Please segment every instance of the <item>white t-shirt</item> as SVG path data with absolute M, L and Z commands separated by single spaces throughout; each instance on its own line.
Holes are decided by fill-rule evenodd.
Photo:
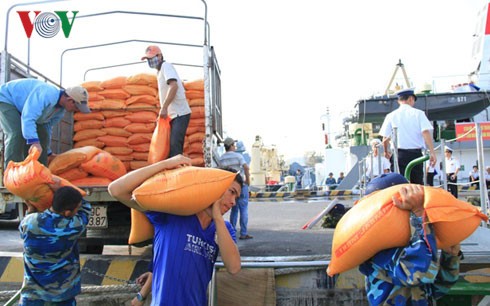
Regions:
M 186 99 L 184 86 L 177 72 L 172 64 L 165 61 L 162 65 L 160 70 L 157 76 L 159 93 L 160 105 L 162 106 L 165 100 L 169 86 L 166 82 L 171 79 L 176 79 L 178 87 L 175 98 L 168 106 L 168 114 L 171 119 L 173 119 L 178 116 L 186 115 L 191 113 L 191 110 Z
M 454 157 L 450 157 L 445 159 L 446 165 L 446 174 L 453 173 L 455 173 L 460 167 L 459 161 L 455 158 Z
M 391 164 L 388 159 L 383 156 L 381 156 L 381 165 L 382 163 L 381 169 L 381 173 L 379 173 L 378 158 L 378 156 L 373 156 L 372 161 L 373 159 L 373 166 L 371 167 L 371 158 L 368 156 L 366 159 L 366 175 L 371 178 L 371 169 L 373 170 L 373 177 L 379 176 L 379 175 L 384 173 L 384 170 L 388 169 L 389 171 Z
M 433 128 L 430 122 L 427 118 L 424 112 L 409 105 L 405 104 L 400 104 L 399 108 L 393 111 L 387 115 L 380 129 L 379 134 L 384 137 L 391 137 L 393 127 L 397 127 L 398 141 L 398 149 L 416 149 L 425 148 L 425 142 L 422 135 L 423 131 L 427 130 L 431 131 Z

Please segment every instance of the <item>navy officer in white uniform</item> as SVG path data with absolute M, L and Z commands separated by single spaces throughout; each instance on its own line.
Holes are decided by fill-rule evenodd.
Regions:
M 387 115 L 383 123 L 379 133 L 383 138 L 385 157 L 390 159 L 392 154 L 388 149 L 390 140 L 392 137 L 393 128 L 397 126 L 398 152 L 398 162 L 400 174 L 404 175 L 407 165 L 413 160 L 422 156 L 422 150 L 428 147 L 430 154 L 430 165 L 435 166 L 437 160 L 432 139 L 432 133 L 433 127 L 424 112 L 413 107 L 417 98 L 412 87 L 397 92 L 399 107 Z M 423 184 L 423 166 L 420 164 L 411 169 L 410 183 Z
M 458 198 L 458 192 L 457 179 L 458 173 L 460 169 L 460 164 L 458 160 L 454 157 L 452 155 L 453 151 L 450 147 L 446 146 L 445 147 L 445 155 L 446 169 L 446 173 L 448 185 L 448 191 L 456 198 Z

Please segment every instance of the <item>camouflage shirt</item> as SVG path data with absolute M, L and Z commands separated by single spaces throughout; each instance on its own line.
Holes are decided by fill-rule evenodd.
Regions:
M 437 251 L 435 238 L 430 224 L 424 227 L 421 218 L 411 215 L 411 229 L 413 233 L 408 246 L 403 248 L 393 248 L 381 251 L 368 261 L 360 265 L 359 269 L 366 277 L 366 285 L 367 297 L 370 305 L 433 305 L 433 299 L 439 298 L 448 292 L 451 286 L 457 281 L 459 273 L 459 257 L 450 255 L 442 250 L 439 256 Z
M 74 297 L 81 291 L 81 284 L 80 261 L 77 240 L 86 228 L 91 211 L 91 205 L 82 199 L 82 205 L 74 217 L 65 217 L 49 210 L 39 213 L 33 213 L 26 216 L 22 221 L 19 227 L 21 237 L 24 241 L 24 284 L 21 295 L 23 300 L 39 300 L 55 302 L 65 301 Z

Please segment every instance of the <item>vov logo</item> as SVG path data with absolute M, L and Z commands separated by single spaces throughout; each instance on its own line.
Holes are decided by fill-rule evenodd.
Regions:
M 32 21 L 29 15 L 32 11 L 17 11 L 20 18 L 26 34 L 27 38 L 30 38 L 32 34 L 34 27 L 38 34 L 42 37 L 47 38 L 51 38 L 57 35 L 61 27 L 63 31 L 65 37 L 68 38 L 72 29 L 74 22 L 76 16 L 79 11 L 72 11 L 73 16 L 70 21 L 68 17 L 68 11 L 59 11 L 49 12 L 33 11 L 35 14 L 34 18 Z

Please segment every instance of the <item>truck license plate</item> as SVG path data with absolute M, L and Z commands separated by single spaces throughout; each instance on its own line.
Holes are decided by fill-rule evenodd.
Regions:
M 107 206 L 101 206 L 103 205 L 97 206 L 93 205 L 92 208 L 92 214 L 90 215 L 89 222 L 87 226 L 87 227 L 92 228 L 107 228 L 108 226 L 107 213 Z

